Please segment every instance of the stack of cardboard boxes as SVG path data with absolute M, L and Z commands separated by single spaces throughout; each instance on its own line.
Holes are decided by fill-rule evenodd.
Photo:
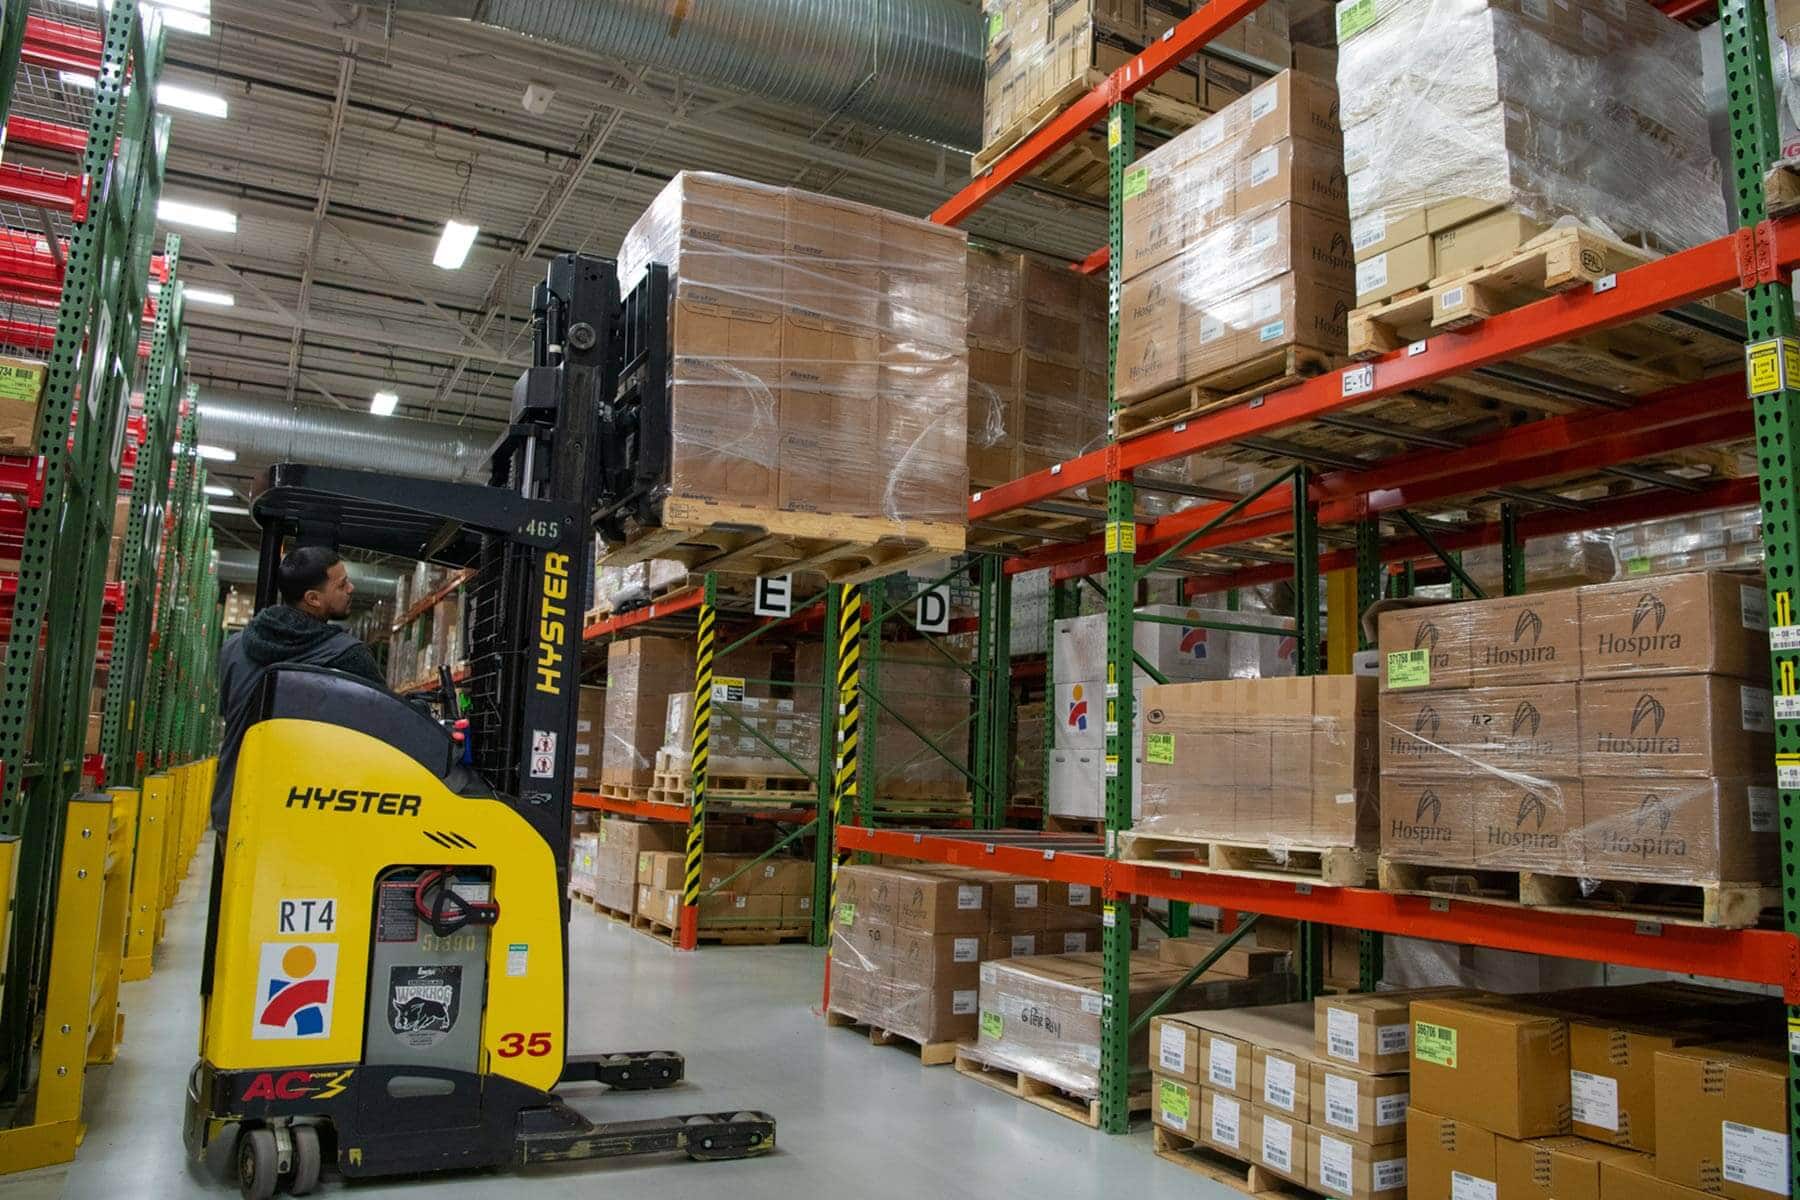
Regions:
M 819 713 L 815 697 L 771 697 L 746 694 L 748 686 L 715 678 L 712 724 L 709 740 L 709 770 L 714 778 L 729 775 L 793 779 L 812 778 L 818 769 Z M 693 694 L 676 692 L 667 698 L 664 740 L 659 757 L 662 772 L 686 775 L 692 762 Z
M 1785 1055 L 1774 1045 L 1719 1042 L 1777 1022 L 1779 1006 L 1770 998 L 1671 982 L 1520 997 L 1469 995 L 1418 998 L 1411 1004 L 1411 1101 L 1407 1113 L 1408 1196 L 1415 1200 L 1455 1200 L 1476 1195 L 1508 1200 L 1699 1200 L 1708 1194 L 1755 1200 L 1788 1195 L 1790 1163 Z
M 968 466 L 971 486 L 979 488 L 1007 482 L 1090 450 L 1104 440 L 1107 405 L 1107 303 L 1103 277 L 1077 275 L 1064 264 L 1054 264 L 1023 254 L 973 247 L 968 251 Z
M 1723 234 L 1722 207 L 1703 94 L 1699 37 L 1690 29 L 1637 6 L 1585 0 L 1540 4 L 1525 0 L 1448 7 L 1423 0 L 1373 0 L 1338 6 L 1338 78 L 1355 255 L 1357 304 L 1372 303 L 1502 255 L 1564 216 L 1671 249 Z
M 881 704 L 864 706 L 864 753 L 872 749 L 879 790 L 874 798 L 878 803 L 909 802 L 954 807 L 968 803 L 969 781 L 962 768 L 967 768 L 967 726 L 972 700 L 969 675 L 935 647 L 903 642 L 883 645 L 879 674 Z M 823 649 L 816 641 L 803 643 L 796 652 L 796 680 L 803 685 L 821 681 Z M 938 749 L 927 748 L 927 739 Z
M 686 829 L 677 825 L 635 821 L 607 816 L 592 835 L 578 835 L 577 861 L 585 861 L 583 854 L 592 860 L 590 894 L 597 905 L 627 920 L 635 913 L 640 856 L 651 852 L 674 850 L 683 845 Z
M 580 791 L 594 791 L 600 785 L 604 762 L 607 689 L 603 686 L 581 686 L 578 699 L 572 774 L 575 788 Z
M 832 925 L 831 1011 L 923 1044 L 965 1041 L 974 1038 L 980 1025 L 978 999 L 984 964 L 1011 957 L 1098 951 L 1101 922 L 1099 892 L 1088 887 L 929 864 L 903 868 L 857 865 L 839 868 Z
M 694 644 L 689 640 L 647 636 L 619 640 L 609 644 L 600 783 L 610 787 L 649 787 L 655 783 L 657 753 L 665 745 L 670 695 L 691 695 L 695 682 Z M 767 645 L 752 644 L 716 660 L 716 675 L 740 680 L 771 678 L 771 657 Z
M 1381 666 L 1381 849 L 1394 862 L 1505 869 L 1592 879 L 1681 884 L 1774 882 L 1776 807 L 1765 591 L 1761 579 L 1727 572 L 1696 572 L 1510 598 L 1383 612 L 1379 618 Z
M 678 561 L 666 559 L 650 559 L 621 566 L 596 565 L 594 597 L 594 611 L 602 613 L 620 612 L 643 605 L 655 597 L 679 588 L 689 581 L 687 567 Z
M 1212 383 L 1223 392 L 1244 389 L 1288 367 L 1264 369 L 1278 351 L 1299 347 L 1328 356 L 1344 354 L 1354 274 L 1345 199 L 1345 178 L 1336 91 L 1329 82 L 1288 70 L 1138 161 L 1125 176 L 1123 246 L 1116 391 L 1121 403 L 1151 398 L 1191 382 Z
M 621 285 L 632 288 L 651 262 L 667 266 L 673 279 L 670 496 L 744 507 L 887 519 L 965 524 L 967 396 L 965 237 L 961 232 L 860 204 L 715 175 L 687 172 L 676 176 L 628 233 L 620 250 Z
M 775 856 L 758 860 L 755 854 L 706 853 L 703 857 L 698 908 L 699 933 L 753 933 L 783 936 L 802 934 L 811 928 L 814 866 L 812 860 Z M 671 933 L 678 929 L 685 877 L 685 854 L 678 850 L 645 852 L 639 855 L 636 917 Z
M 1275 850 L 1341 847 L 1374 849 L 1378 841 L 1378 715 L 1375 679 L 1340 675 L 1176 684 L 1148 687 L 1143 692 L 1142 816 L 1134 828 L 1146 834 L 1250 844 Z

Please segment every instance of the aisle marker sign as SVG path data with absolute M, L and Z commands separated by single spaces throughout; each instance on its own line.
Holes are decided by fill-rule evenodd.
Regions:
M 792 575 L 773 577 L 759 577 L 755 580 L 754 615 L 758 616 L 786 618 L 792 615 Z
M 1774 712 L 1776 718 L 1785 720 L 1800 719 L 1800 695 L 1796 695 L 1796 676 L 1794 659 L 1782 659 L 1778 665 L 1777 685 L 1774 700 Z
M 918 594 L 915 616 L 915 625 L 919 632 L 945 634 L 950 632 L 950 589 L 946 583 L 922 591 Z
M 1746 347 L 1748 390 L 1752 396 L 1770 395 L 1787 389 L 1800 387 L 1800 340 L 1793 337 L 1780 337 L 1749 343 Z

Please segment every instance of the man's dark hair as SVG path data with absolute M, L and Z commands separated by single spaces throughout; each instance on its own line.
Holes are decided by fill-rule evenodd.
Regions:
M 290 606 L 298 605 L 308 591 L 323 588 L 331 568 L 342 560 L 336 552 L 325 546 L 303 546 L 289 553 L 280 563 L 277 573 L 278 590 L 283 601 Z

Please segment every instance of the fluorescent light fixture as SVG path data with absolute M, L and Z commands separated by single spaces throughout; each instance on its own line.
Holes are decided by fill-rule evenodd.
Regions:
M 97 83 L 95 76 L 83 73 L 67 71 L 61 71 L 57 74 L 59 82 L 67 86 L 90 90 L 96 89 Z
M 219 485 L 208 484 L 203 487 L 204 494 L 211 496 L 229 498 L 234 496 L 235 494 L 231 488 Z
M 212 505 L 208 507 L 211 514 L 248 515 L 250 510 L 246 507 L 236 506 Z
M 396 392 L 384 390 L 374 393 L 370 402 L 369 411 L 375 415 L 386 416 L 393 415 L 397 408 L 400 398 Z
M 479 232 L 479 226 L 465 223 L 453 219 L 446 222 L 433 258 L 434 265 L 440 269 L 455 270 L 462 267 Z
M 198 288 L 184 288 L 182 295 L 187 302 L 220 307 L 233 307 L 236 299 L 232 293 Z
M 236 462 L 238 454 L 233 450 L 200 443 L 194 449 L 200 458 L 213 461 L 226 462 Z
M 211 0 L 149 0 L 154 6 L 167 10 L 181 11 L 200 16 L 210 16 L 210 6 Z
M 237 231 L 238 219 L 236 214 L 226 210 L 174 200 L 166 197 L 158 201 L 158 218 L 164 221 L 218 232 L 233 233 Z
M 228 103 L 223 97 L 207 92 L 170 83 L 161 83 L 157 85 L 156 96 L 159 107 L 172 108 L 221 119 L 228 116 L 229 108 Z

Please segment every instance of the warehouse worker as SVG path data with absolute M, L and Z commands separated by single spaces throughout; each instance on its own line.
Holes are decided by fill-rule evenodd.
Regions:
M 333 550 L 320 546 L 303 546 L 289 553 L 278 566 L 277 581 L 281 602 L 258 611 L 246 627 L 226 641 L 220 651 L 221 713 L 226 726 L 212 803 L 213 824 L 222 834 L 228 823 L 232 777 L 241 729 L 239 723 L 261 677 L 272 667 L 291 663 L 337 669 L 385 689 L 385 681 L 369 649 L 349 631 L 329 623 L 348 616 L 354 590 L 344 563 Z

